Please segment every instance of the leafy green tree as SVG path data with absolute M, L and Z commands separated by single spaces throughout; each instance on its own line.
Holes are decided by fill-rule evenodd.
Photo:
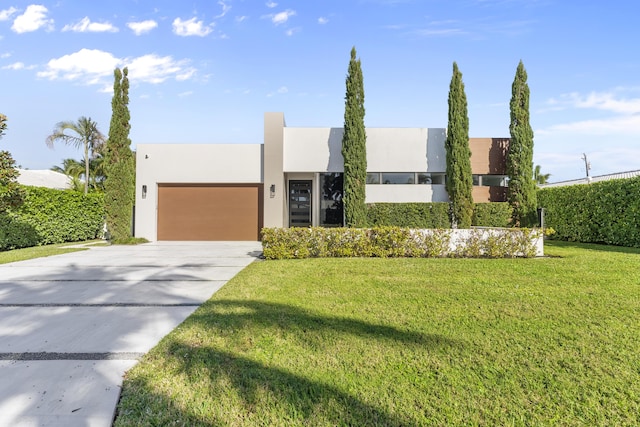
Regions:
M 344 160 L 344 195 L 343 199 L 345 213 L 346 227 L 367 227 L 367 220 L 365 198 L 366 172 L 367 168 L 366 153 L 366 134 L 364 122 L 365 111 L 364 104 L 364 93 L 363 78 L 360 59 L 356 59 L 356 50 L 353 46 L 346 79 L 345 111 L 344 116 L 344 132 L 342 142 L 342 153 Z
M 509 180 L 507 192 L 507 200 L 513 208 L 513 226 L 529 226 L 535 224 L 536 204 L 536 185 L 533 179 L 533 131 L 530 125 L 529 100 L 530 93 L 527 81 L 527 74 L 522 62 L 520 60 L 512 86 L 512 97 L 510 103 L 510 132 L 511 138 L 506 158 L 506 169 Z
M 459 70 L 456 62 L 453 62 L 453 71 L 448 100 L 448 126 L 445 144 L 446 154 L 446 188 L 450 199 L 452 226 L 460 228 L 468 228 L 472 225 L 473 207 L 472 185 L 473 185 L 471 165 L 470 161 L 471 153 L 469 145 L 469 124 L 466 95 L 462 78 L 462 74 Z
M 18 207 L 24 202 L 24 191 L 17 182 L 19 173 L 15 166 L 15 161 L 12 157 L 9 151 L 3 150 L 0 153 L 0 214 L 6 212 L 6 209 Z M 7 117 L 0 113 L 0 140 L 5 133 L 7 126 Z
M 122 71 L 116 67 L 114 74 L 114 88 L 112 102 L 112 114 L 108 138 L 105 151 L 105 204 L 107 229 L 112 241 L 124 240 L 131 237 L 132 212 L 135 194 L 135 166 L 133 153 L 130 147 L 131 141 L 129 137 L 130 128 L 129 93 L 128 69 L 125 67 Z
M 105 142 L 105 136 L 99 131 L 97 123 L 89 118 L 82 116 L 77 122 L 69 121 L 64 121 L 57 123 L 52 134 L 46 138 L 46 144 L 52 149 L 55 142 L 59 141 L 77 148 L 83 147 L 84 152 L 85 179 L 84 192 L 87 195 L 90 183 L 90 163 L 91 159 L 96 157 L 101 151 Z
M 533 179 L 536 184 L 547 184 L 550 177 L 552 175 L 548 173 L 546 174 L 542 174 L 541 171 L 541 167 L 540 165 L 536 165 L 534 169 Z

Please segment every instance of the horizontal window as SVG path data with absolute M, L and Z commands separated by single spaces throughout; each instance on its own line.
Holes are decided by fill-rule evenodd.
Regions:
M 418 184 L 426 184 L 441 185 L 445 184 L 445 173 L 418 173 Z
M 382 184 L 415 184 L 415 173 L 382 173 Z
M 420 184 L 445 185 L 445 173 L 406 172 L 405 172 L 367 172 L 366 184 Z
M 485 186 L 491 186 L 506 187 L 507 185 L 507 181 L 506 176 L 498 175 L 483 175 L 482 178 L 482 185 Z
M 380 184 L 380 173 L 367 173 L 366 178 L 366 183 L 369 184 Z
M 473 175 L 473 186 L 487 186 L 506 187 L 508 186 L 507 182 L 508 182 L 507 176 L 503 175 Z

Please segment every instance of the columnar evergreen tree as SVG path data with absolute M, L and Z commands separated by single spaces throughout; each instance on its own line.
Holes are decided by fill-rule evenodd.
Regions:
M 114 91 L 112 101 L 112 114 L 108 138 L 105 153 L 105 203 L 107 230 L 112 240 L 117 241 L 131 237 L 132 212 L 135 193 L 135 166 L 133 153 L 130 147 L 131 142 L 129 138 L 130 124 L 130 115 L 128 107 L 129 99 L 129 91 L 128 70 L 126 66 L 122 71 L 116 67 L 114 74 Z
M 452 226 L 460 228 L 469 228 L 472 222 L 473 206 L 472 185 L 473 185 L 470 159 L 471 155 L 469 144 L 469 123 L 467 107 L 467 101 L 461 74 L 455 61 L 453 62 L 453 71 L 448 100 L 448 126 L 445 144 L 446 152 L 446 188 L 450 199 Z
M 364 121 L 365 112 L 364 103 L 364 93 L 363 78 L 360 59 L 356 59 L 356 50 L 353 46 L 346 79 L 345 111 L 344 116 L 344 132 L 342 142 L 342 153 L 344 160 L 344 204 L 346 227 L 366 227 L 367 221 L 365 198 L 366 172 L 367 168 L 366 153 L 366 135 Z
M 527 82 L 527 74 L 522 62 L 520 60 L 512 86 L 512 97 L 510 103 L 510 132 L 511 138 L 506 158 L 506 168 L 509 179 L 507 194 L 507 199 L 513 209 L 513 226 L 529 226 L 535 224 L 536 196 L 536 185 L 532 179 L 533 173 L 533 132 L 530 125 L 529 102 L 530 91 Z
M 18 207 L 23 203 L 24 197 L 24 193 L 17 181 L 19 173 L 15 166 L 15 161 L 12 157 L 9 151 L 3 150 L 0 153 L 0 214 L 4 213 L 7 209 Z M 6 120 L 6 116 L 0 113 L 0 140 L 2 137 L 7 127 Z

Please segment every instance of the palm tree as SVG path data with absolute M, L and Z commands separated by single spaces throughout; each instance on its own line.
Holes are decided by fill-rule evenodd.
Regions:
M 85 184 L 84 193 L 88 193 L 90 177 L 90 164 L 91 158 L 95 158 L 102 148 L 105 143 L 105 136 L 98 130 L 97 123 L 86 117 L 82 116 L 77 122 L 69 121 L 64 121 L 57 123 L 53 133 L 46 138 L 46 144 L 52 149 L 56 141 L 61 141 L 68 145 L 72 145 L 77 148 L 84 147 L 85 178 Z M 75 135 L 65 133 L 66 130 L 75 133 Z
M 57 172 L 62 173 L 66 175 L 71 178 L 72 189 L 75 191 L 81 191 L 84 186 L 81 180 L 81 178 L 85 172 L 85 168 L 83 162 L 71 158 L 67 158 L 62 160 L 62 166 L 53 166 L 50 170 Z
M 74 190 L 82 191 L 82 187 L 84 187 L 83 179 L 86 172 L 84 162 L 72 158 L 68 158 L 62 160 L 62 166 L 56 165 L 50 168 L 51 170 L 64 174 L 71 178 Z M 104 158 L 99 154 L 89 160 L 89 165 L 90 175 L 89 184 L 89 188 L 95 190 L 103 190 L 105 177 L 104 170 Z
M 550 178 L 551 174 L 542 174 L 541 171 L 541 167 L 540 165 L 536 165 L 534 170 L 534 174 L 533 179 L 534 180 L 536 184 L 546 184 Z

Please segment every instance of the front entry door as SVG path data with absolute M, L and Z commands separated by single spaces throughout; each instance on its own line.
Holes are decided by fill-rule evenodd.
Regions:
M 289 227 L 308 227 L 312 225 L 312 206 L 311 202 L 312 198 L 312 180 L 289 180 Z

